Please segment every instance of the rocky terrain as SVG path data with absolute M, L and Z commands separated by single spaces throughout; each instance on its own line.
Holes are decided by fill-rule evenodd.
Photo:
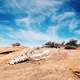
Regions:
M 4 48 L 0 48 L 0 80 L 80 80 L 80 51 L 79 47 L 77 50 L 66 50 L 62 48 L 63 49 L 59 48 L 58 49 L 54 48 L 40 48 L 43 49 L 45 52 L 45 50 L 49 50 L 49 53 L 47 58 L 40 60 L 36 61 L 32 60 L 26 61 L 18 64 L 10 65 L 9 62 L 10 60 L 19 55 L 23 53 L 25 53 L 25 51 L 26 51 L 30 48 L 24 47 L 6 47 Z

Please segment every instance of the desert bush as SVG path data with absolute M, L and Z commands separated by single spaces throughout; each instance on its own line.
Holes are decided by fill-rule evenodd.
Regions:
M 61 44 L 61 46 L 65 46 L 65 42 L 63 41 Z
M 50 47 L 54 47 L 54 42 L 48 41 L 50 42 L 45 43 L 45 46 Z
M 45 47 L 52 48 L 60 48 L 60 45 L 57 43 L 49 41 L 50 42 L 45 43 Z
M 70 41 L 66 43 L 66 45 L 71 46 L 77 46 L 77 40 L 71 39 Z
M 20 46 L 22 44 L 18 43 L 14 43 L 14 44 L 11 45 L 13 46 Z
M 71 39 L 70 41 L 65 44 L 65 48 L 68 49 L 76 49 L 77 45 L 78 47 L 77 40 Z

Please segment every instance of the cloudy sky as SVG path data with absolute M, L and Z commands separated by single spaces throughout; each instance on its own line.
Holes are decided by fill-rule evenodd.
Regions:
M 8 45 L 13 43 L 20 42 L 22 44 L 30 46 L 34 46 L 44 44 L 46 42 L 51 40 L 52 41 L 60 42 L 73 38 L 80 40 L 80 0 L 0 0 L 0 45 Z

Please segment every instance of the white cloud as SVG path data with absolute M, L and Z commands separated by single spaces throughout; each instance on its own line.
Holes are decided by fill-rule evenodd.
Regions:
M 11 9 L 15 11 L 15 13 L 18 12 L 16 13 L 21 13 L 25 12 L 26 14 L 29 13 L 27 14 L 32 15 L 32 13 L 40 13 L 45 15 L 52 14 L 48 11 L 54 12 L 53 13 L 58 10 L 58 7 L 64 3 L 64 2 L 68 0 L 59 0 L 61 1 L 57 0 L 9 0 L 5 3 L 8 3 L 7 7 L 13 8 Z M 48 12 L 45 12 L 46 11 Z
M 76 34 L 80 35 L 80 30 L 77 30 L 73 32 L 77 33 Z
M 64 21 L 63 20 L 68 18 L 71 17 L 73 21 L 75 14 L 74 12 L 64 12 L 64 14 L 61 14 L 57 16 L 55 14 L 54 17 L 55 18 L 51 17 L 55 20 L 55 19 L 59 21 L 58 22 L 56 25 L 50 26 L 49 27 L 47 30 L 47 33 L 44 33 L 38 32 L 35 30 L 31 29 L 31 27 L 29 27 L 29 30 L 21 30 L 16 34 L 20 34 L 24 39 L 35 40 L 39 40 L 37 41 L 44 40 L 48 40 L 46 41 L 51 40 L 62 42 L 61 41 L 65 40 L 66 39 L 59 37 L 57 33 L 60 28 L 65 26 L 61 26 L 61 24 L 64 22 L 64 25 L 67 25 L 65 24 L 69 25 L 69 26 L 71 30 L 72 24 L 70 21 L 71 24 L 69 24 Z M 28 24 L 29 26 L 31 23 L 35 23 L 36 19 L 35 21 L 35 17 L 34 19 L 32 18 L 27 17 L 27 18 L 18 19 L 17 22 L 19 22 L 21 25 L 21 23 L 25 24 L 25 28 Z M 20 37 L 22 40 L 22 38 L 17 35 L 19 39 Z M 42 21 L 42 16 L 41 18 L 38 18 L 41 19 Z M 38 21 L 37 19 L 38 23 L 39 23 L 40 20 Z M 15 33 L 16 33 L 16 32 L 15 31 Z M 28 34 L 30 35 L 27 35 Z
M 4 47 L 9 45 L 11 41 L 11 40 L 6 39 L 4 36 L 5 35 L 0 35 L 0 47 Z
M 56 0 L 33 0 L 33 5 L 39 8 L 39 7 L 42 8 L 49 7 L 53 7 L 54 6 L 54 8 L 57 4 L 58 5 L 62 4 L 62 1 Z M 53 4 L 54 4 L 55 5 L 53 5 Z
M 34 30 L 26 30 L 22 29 L 17 31 L 11 30 L 9 31 L 8 36 L 13 39 L 14 39 L 18 40 L 16 39 L 21 40 L 27 40 L 40 41 L 47 41 L 52 39 L 52 38 L 48 36 L 48 35 L 41 32 L 38 32 Z
M 24 17 L 26 18 L 16 19 L 16 23 L 22 25 L 30 25 L 33 21 L 31 18 L 27 17 L 28 18 Z
M 57 25 L 61 27 L 59 29 L 62 27 L 67 26 L 69 28 L 70 32 L 71 32 L 75 33 L 75 29 L 79 27 L 79 23 L 80 23 L 79 19 L 76 18 L 76 16 L 75 12 L 71 12 L 73 11 L 70 12 L 69 10 L 68 12 L 64 12 L 63 14 L 56 15 L 58 16 L 54 15 L 52 16 L 52 20 L 57 22 L 56 26 Z
M 25 17 L 18 19 L 16 19 L 16 23 L 20 25 L 22 25 L 26 27 L 27 26 L 31 26 L 31 24 L 37 24 L 35 23 L 39 24 L 45 20 L 45 16 L 43 15 L 39 15 L 34 17 L 27 16 L 29 17 Z
M 75 14 L 74 12 L 64 12 L 64 14 L 60 15 L 59 18 L 61 21 L 67 18 L 72 18 L 76 15 Z
M 71 20 L 71 21 L 69 25 L 69 29 L 72 31 L 73 31 L 78 27 L 77 22 L 77 21 L 78 20 L 75 19 Z
M 13 14 L 17 12 L 20 13 L 20 12 L 23 13 L 22 11 L 25 11 L 26 15 L 26 17 L 20 18 L 15 20 L 17 25 L 22 26 L 22 28 L 25 27 L 25 29 L 14 30 L 13 28 L 7 28 L 7 32 L 9 33 L 7 33 L 10 38 L 12 38 L 13 42 L 15 40 L 20 40 L 21 42 L 21 40 L 25 41 L 23 40 L 28 41 L 26 40 L 33 41 L 47 41 L 52 40 L 60 42 L 61 41 L 66 40 L 63 38 L 59 37 L 57 33 L 60 28 L 63 27 L 64 27 L 63 24 L 63 22 L 65 26 L 66 24 L 70 27 L 68 28 L 73 31 L 77 26 L 77 20 L 73 18 L 75 18 L 75 13 L 73 12 L 65 12 L 61 14 L 59 13 L 60 14 L 56 15 L 59 5 L 60 6 L 66 1 L 68 0 L 10 0 L 12 1 L 8 0 L 8 4 L 4 5 L 9 7 L 8 8 L 10 7 L 13 10 L 10 12 L 14 12 Z M 55 26 L 54 24 L 48 28 L 46 33 L 43 33 L 39 31 L 35 31 L 37 30 L 30 28 L 32 27 L 31 24 L 34 23 L 35 25 L 33 26 L 37 26 L 36 25 L 36 23 L 40 25 L 40 23 L 44 21 L 45 20 L 45 16 L 46 17 L 52 18 L 52 20 L 57 22 L 57 23 Z M 79 34 L 80 34 L 80 31 L 77 31 L 74 33 Z M 38 14 L 39 13 L 38 17 L 36 14 Z M 70 20 L 67 18 L 71 18 Z M 68 21 L 69 23 L 66 22 Z M 52 15 L 53 13 L 53 17 Z M 27 28 L 28 26 L 28 30 Z M 67 19 L 69 20 L 66 20 Z
M 61 40 L 65 40 L 61 38 L 57 35 L 57 30 L 60 29 L 60 26 L 49 26 L 49 28 L 48 28 L 46 33 L 43 33 L 39 31 L 33 30 L 35 29 L 25 30 L 27 29 L 23 30 L 25 29 L 20 29 L 16 31 L 16 30 L 9 28 L 11 29 L 7 29 L 8 34 L 8 38 L 9 36 L 13 41 L 17 40 L 22 41 L 20 40 L 24 41 L 28 41 L 26 40 L 31 41 L 35 41 L 33 42 L 38 41 L 54 41 L 58 42 L 56 41 L 61 42 Z
M 23 31 L 23 35 L 25 38 L 37 41 L 40 41 L 45 40 L 43 41 L 47 40 L 47 41 L 52 39 L 50 38 L 52 37 L 50 37 L 46 34 L 40 32 L 32 31 Z M 29 35 L 24 35 L 27 34 Z
M 52 18 L 54 20 L 56 20 L 60 23 L 66 19 L 70 18 L 74 18 L 75 17 L 75 13 L 73 12 L 67 11 L 69 12 L 65 12 L 61 14 L 60 13 L 57 15 L 53 15 Z
M 60 30 L 62 26 L 60 26 L 60 24 L 55 25 L 57 26 L 50 26 L 47 31 L 48 34 L 51 38 L 52 36 L 52 41 L 59 42 L 67 41 L 69 38 L 66 39 L 59 36 L 58 35 L 58 30 Z

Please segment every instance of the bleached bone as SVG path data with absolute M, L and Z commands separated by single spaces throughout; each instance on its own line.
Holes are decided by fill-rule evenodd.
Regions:
M 29 58 L 25 55 L 21 56 L 18 56 L 10 61 L 10 64 L 15 64 L 26 61 L 26 60 Z
M 26 61 L 27 60 L 39 60 L 47 58 L 49 51 L 48 50 L 40 52 L 35 52 L 37 53 L 33 52 L 34 51 L 29 49 L 27 53 L 26 55 L 26 53 L 22 55 L 18 56 L 10 61 L 9 64 L 15 64 Z
M 47 58 L 49 51 L 48 50 L 46 51 L 35 54 L 32 54 L 30 57 L 30 59 L 35 60 L 39 60 Z

